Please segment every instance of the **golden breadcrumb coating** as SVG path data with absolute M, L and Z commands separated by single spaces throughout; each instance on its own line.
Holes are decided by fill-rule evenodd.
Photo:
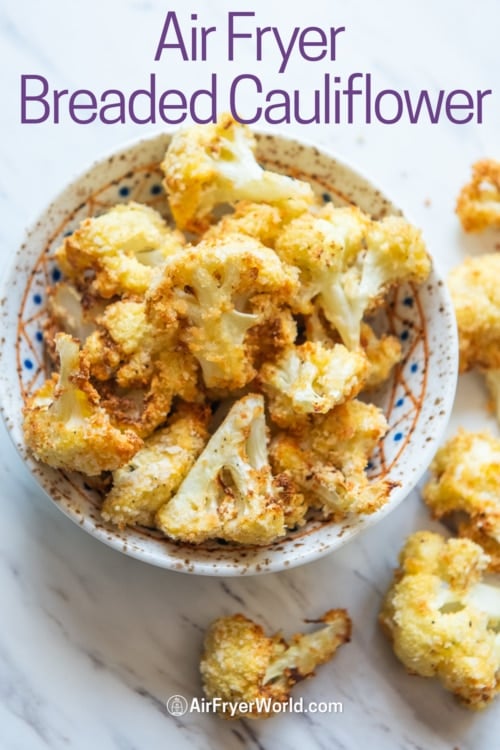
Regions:
M 486 159 L 476 162 L 472 167 L 472 180 L 462 188 L 457 201 L 456 210 L 463 228 L 467 232 L 478 232 L 490 227 L 500 227 L 500 162 L 492 159 Z
M 150 207 L 142 204 L 132 202 L 128 204 L 119 204 L 100 216 L 85 219 L 74 233 L 66 238 L 55 254 L 60 267 L 66 275 L 77 284 L 106 299 L 123 294 L 144 294 L 151 283 L 157 267 L 161 266 L 167 256 L 181 248 L 185 241 L 181 232 L 170 229 L 160 214 Z
M 495 586 L 481 582 L 482 573 L 488 564 L 488 557 L 478 545 L 467 539 L 445 539 L 438 534 L 422 531 L 414 534 L 408 539 L 400 554 L 400 567 L 395 571 L 394 581 L 385 598 L 380 615 L 380 623 L 392 642 L 395 654 L 411 673 L 427 677 L 436 677 L 469 708 L 483 709 L 495 696 L 499 689 L 500 659 L 500 590 Z
M 210 224 L 212 210 L 218 205 L 243 200 L 281 205 L 282 210 L 301 211 L 313 202 L 313 194 L 310 184 L 262 169 L 255 158 L 256 139 L 247 126 L 238 123 L 228 114 L 222 114 L 216 123 L 202 126 L 196 125 L 182 129 L 173 135 L 162 165 L 165 176 L 164 182 L 172 213 L 178 228 L 202 233 Z
M 149 314 L 157 329 L 178 322 L 181 327 L 180 337 L 201 365 L 205 385 L 210 388 L 240 389 L 254 377 L 255 371 L 251 358 L 252 349 L 246 340 L 247 330 L 262 322 L 259 308 L 253 306 L 252 300 L 260 294 L 272 295 L 276 311 L 290 299 L 297 281 L 292 269 L 287 268 L 273 251 L 256 240 L 243 235 L 230 235 L 223 240 L 201 241 L 197 246 L 171 258 L 165 266 L 162 277 L 147 296 Z
M 435 517 L 452 516 L 458 519 L 456 525 L 459 536 L 469 537 L 483 546 L 491 557 L 490 568 L 500 572 L 500 440 L 487 432 L 475 433 L 461 430 L 439 449 L 430 467 L 431 478 L 424 488 L 423 493 L 424 500 Z M 456 514 L 465 514 L 465 520 Z
M 266 545 L 285 534 L 285 518 L 281 487 L 274 479 L 267 459 L 267 440 L 263 396 L 250 393 L 235 403 L 222 423 L 211 438 L 174 497 L 157 512 L 156 525 L 172 538 L 193 543 L 198 543 L 214 538 L 245 544 Z
M 275 361 L 264 364 L 259 373 L 259 380 L 268 399 L 267 403 L 272 420 L 281 427 L 292 426 L 300 420 L 301 415 L 314 414 L 324 414 L 337 405 L 355 397 L 363 386 L 367 365 L 366 357 L 362 353 L 350 351 L 340 343 L 328 348 L 317 342 L 307 342 L 299 346 L 293 346 L 284 350 Z
M 449 274 L 448 284 L 457 319 L 460 354 L 460 371 L 464 372 L 476 366 L 486 368 L 500 368 L 500 287 L 497 280 L 500 269 L 500 254 L 495 253 L 468 258 Z
M 286 262 L 297 267 L 300 273 L 300 286 L 294 300 L 295 311 L 311 315 L 315 302 L 319 305 L 327 319 L 338 332 L 344 344 L 351 350 L 360 347 L 361 324 L 363 316 L 381 303 L 385 295 L 393 285 L 408 281 L 423 282 L 430 273 L 431 263 L 420 232 L 401 217 L 389 216 L 380 221 L 373 221 L 357 207 L 336 208 L 328 204 L 314 214 L 305 212 L 287 225 L 275 243 L 276 252 Z
M 36 458 L 56 468 L 78 471 L 88 475 L 96 475 L 103 471 L 113 470 L 125 464 L 142 446 L 142 440 L 131 430 L 121 430 L 113 425 L 110 415 L 100 404 L 99 396 L 88 380 L 88 373 L 80 362 L 78 342 L 65 333 L 56 335 L 56 346 L 60 360 L 60 373 L 51 377 L 28 401 L 24 410 L 24 437 L 27 445 L 33 452 Z
M 327 612 L 317 620 L 310 621 L 321 626 L 311 633 L 294 635 L 287 643 L 280 633 L 267 637 L 262 627 L 240 613 L 213 621 L 206 634 L 200 666 L 204 692 L 209 700 L 217 699 L 217 711 L 225 718 L 268 718 L 273 712 L 268 703 L 284 703 L 289 699 L 291 690 L 296 683 L 308 677 L 313 677 L 316 667 L 331 660 L 339 647 L 351 639 L 351 622 L 346 610 L 336 609 Z M 248 711 L 238 711 L 238 705 L 243 702 L 251 704 Z M 230 704 L 234 706 L 232 716 Z
M 235 206 L 234 212 L 224 215 L 217 223 L 212 225 L 203 235 L 204 240 L 221 239 L 230 234 L 243 234 L 258 240 L 266 246 L 273 247 L 277 237 L 282 230 L 283 223 L 286 219 L 278 207 L 264 203 L 255 203 L 247 201 L 239 201 Z
M 370 390 L 376 388 L 385 382 L 389 378 L 394 367 L 401 361 L 402 355 L 402 349 L 401 344 L 397 337 L 392 335 L 383 335 L 379 338 L 375 333 L 371 326 L 363 322 L 361 326 L 361 337 L 360 341 L 363 351 L 367 358 L 368 364 L 367 372 L 364 380 L 363 389 Z
M 113 485 L 102 506 L 102 517 L 121 527 L 138 524 L 149 526 L 154 525 L 154 517 L 159 508 L 170 500 L 189 471 L 208 440 L 207 424 L 210 414 L 208 409 L 184 405 L 169 420 L 166 426 L 158 430 L 145 441 L 144 445 L 127 464 L 113 472 Z
M 378 442 L 387 430 L 387 423 L 381 411 L 376 406 L 353 400 L 340 405 L 326 414 L 313 417 L 306 426 L 302 425 L 296 435 L 291 431 L 278 433 L 271 443 L 270 456 L 272 466 L 275 471 L 284 473 L 303 492 L 311 507 L 321 509 L 325 517 L 341 518 L 349 513 L 368 514 L 375 512 L 386 503 L 393 485 L 384 480 L 369 480 L 365 472 L 369 458 Z

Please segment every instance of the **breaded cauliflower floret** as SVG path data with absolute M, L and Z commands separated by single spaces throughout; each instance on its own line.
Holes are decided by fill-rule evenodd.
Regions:
M 296 434 L 284 432 L 278 434 L 271 443 L 270 452 L 271 463 L 274 471 L 284 473 L 309 499 L 311 506 L 321 509 L 326 518 L 332 516 L 339 518 L 349 513 L 368 514 L 375 512 L 387 501 L 392 485 L 384 480 L 369 480 L 365 472 L 368 460 L 378 442 L 387 430 L 387 423 L 381 411 L 373 405 L 354 400 L 338 406 L 327 414 L 314 417 L 310 423 Z
M 284 351 L 274 363 L 267 363 L 260 369 L 259 380 L 268 398 L 268 406 L 273 421 L 283 427 L 293 424 L 301 415 L 314 414 L 324 414 L 337 405 L 355 396 L 362 388 L 368 362 L 362 353 L 348 351 L 341 343 L 328 348 L 317 342 L 307 342 L 299 346 L 290 347 Z
M 400 566 L 395 575 L 394 582 L 386 596 L 380 616 L 382 627 L 392 641 L 395 654 L 411 673 L 426 677 L 438 677 L 445 688 L 452 691 L 467 708 L 483 709 L 494 697 L 499 690 L 500 658 L 500 590 L 495 586 L 480 582 L 482 573 L 488 564 L 488 557 L 479 546 L 467 539 L 451 539 L 447 541 L 438 534 L 424 531 L 412 534 L 400 554 Z
M 257 203 L 246 201 L 240 201 L 236 204 L 234 212 L 224 215 L 217 223 L 212 225 L 203 235 L 204 240 L 219 239 L 231 234 L 239 234 L 246 235 L 258 240 L 266 246 L 273 247 L 274 243 L 282 228 L 285 218 L 279 208 L 265 203 Z
M 457 318 L 460 352 L 460 371 L 464 372 L 476 366 L 496 369 L 500 369 L 500 285 L 497 281 L 500 277 L 500 253 L 493 253 L 467 259 L 450 273 L 448 283 Z
M 82 295 L 70 282 L 62 281 L 48 289 L 47 302 L 49 322 L 58 332 L 64 332 L 79 340 L 83 344 L 86 339 L 97 327 L 97 319 L 105 310 L 107 301 L 87 295 Z
M 102 516 L 107 521 L 111 521 L 121 527 L 138 524 L 152 527 L 155 514 L 161 506 L 168 502 L 188 473 L 208 439 L 207 427 L 209 410 L 191 406 L 185 406 L 176 412 L 165 427 L 158 430 L 145 441 L 144 445 L 127 464 L 113 472 L 113 485 L 102 506 Z
M 194 543 L 216 538 L 244 544 L 266 545 L 285 533 L 284 512 L 280 497 L 280 487 L 273 479 L 267 456 L 267 440 L 263 396 L 251 394 L 237 401 L 208 443 L 174 497 L 158 511 L 155 524 L 172 538 Z
M 396 336 L 390 335 L 383 335 L 379 338 L 375 333 L 371 326 L 366 323 L 362 323 L 361 328 L 361 346 L 368 361 L 368 366 L 363 388 L 369 390 L 377 387 L 386 381 L 389 377 L 393 368 L 401 361 L 402 353 L 402 348 L 400 342 Z
M 125 299 L 108 305 L 103 314 L 98 319 L 98 328 L 86 340 L 83 352 L 93 377 L 99 380 L 107 380 L 116 375 L 117 371 L 123 371 L 118 379 L 121 387 L 128 387 L 149 382 L 151 375 L 151 360 L 152 352 L 170 344 L 173 338 L 154 330 L 147 318 L 145 302 L 131 299 Z
M 38 459 L 56 468 L 78 471 L 88 475 L 96 475 L 103 471 L 113 470 L 125 464 L 142 447 L 142 440 L 131 430 L 121 430 L 113 426 L 110 416 L 100 404 L 98 394 L 88 381 L 88 372 L 81 366 L 78 342 L 65 333 L 56 335 L 56 346 L 60 361 L 60 373 L 49 380 L 29 399 L 24 411 L 24 435 L 26 443 Z
M 107 404 L 111 410 L 126 411 L 126 402 L 129 397 L 128 390 L 143 390 L 142 400 L 135 399 L 136 405 L 142 404 L 137 415 L 130 418 L 130 425 L 143 437 L 149 435 L 156 427 L 164 422 L 170 410 L 172 400 L 177 396 L 188 402 L 199 402 L 203 397 L 198 380 L 199 367 L 196 360 L 183 344 L 177 340 L 177 330 L 174 324 L 167 330 L 156 329 L 148 318 L 144 301 L 125 299 L 108 305 L 104 313 L 98 320 L 99 328 L 87 338 L 81 354 L 93 377 L 113 387 L 102 388 L 99 381 L 98 386 L 106 395 Z M 131 413 L 137 413 L 135 405 Z
M 263 169 L 255 159 L 256 140 L 249 128 L 236 122 L 229 114 L 223 114 L 215 124 L 185 128 L 174 134 L 165 156 L 162 166 L 165 176 L 165 185 L 173 216 L 179 228 L 197 232 L 205 231 L 210 222 L 210 216 L 214 206 L 244 200 L 282 205 L 293 211 L 296 203 L 302 209 L 314 201 L 310 184 Z
M 271 704 L 288 702 L 291 690 L 297 682 L 313 676 L 316 667 L 331 660 L 339 647 L 350 640 L 352 622 L 344 609 L 330 610 L 317 620 L 307 620 L 321 626 L 311 633 L 294 635 L 287 644 L 280 632 L 270 637 L 266 636 L 262 627 L 240 613 L 221 618 L 212 623 L 205 636 L 204 649 L 200 665 L 204 692 L 209 700 L 216 700 L 217 711 L 225 718 L 267 718 L 272 715 Z M 243 702 L 251 704 L 249 711 L 240 712 L 236 706 L 231 713 L 229 702 L 233 706 Z
M 351 350 L 360 346 L 361 321 L 364 315 L 379 304 L 392 285 L 408 281 L 421 282 L 427 279 L 431 266 L 420 232 L 400 217 L 391 216 L 379 221 L 372 221 L 356 207 L 336 208 L 328 204 L 315 214 L 304 214 L 291 222 L 277 239 L 275 249 L 284 261 L 299 268 L 301 275 L 300 293 L 294 301 L 298 312 L 309 314 L 313 311 L 312 303 L 316 298 L 326 317 L 338 332 L 344 344 Z
M 170 229 L 160 214 L 147 205 L 132 202 L 117 205 L 102 215 L 84 220 L 73 234 L 66 238 L 55 254 L 62 270 L 74 282 L 105 298 L 126 294 L 144 294 L 152 282 L 157 267 L 162 265 L 166 257 L 181 248 L 185 242 L 181 232 Z
M 487 432 L 474 433 L 462 430 L 439 449 L 430 467 L 432 478 L 423 489 L 423 498 L 436 518 L 465 514 L 465 520 L 458 517 L 457 530 L 459 535 L 468 537 L 485 547 L 491 558 L 491 568 L 500 572 L 500 440 Z
M 284 265 L 273 251 L 252 238 L 241 235 L 231 235 L 219 241 L 202 241 L 195 247 L 171 258 L 166 265 L 162 277 L 148 295 L 148 313 L 157 329 L 171 325 L 177 320 L 181 326 L 180 336 L 201 366 L 205 385 L 210 388 L 241 388 L 254 377 L 255 371 L 251 358 L 251 348 L 246 341 L 247 331 L 263 321 L 253 299 L 263 294 L 271 296 L 276 312 L 293 295 L 297 281 L 295 272 Z
M 489 227 L 500 227 L 500 161 L 485 159 L 475 163 L 472 168 L 472 180 L 462 188 L 457 201 L 456 210 L 464 230 L 468 232 L 481 231 Z

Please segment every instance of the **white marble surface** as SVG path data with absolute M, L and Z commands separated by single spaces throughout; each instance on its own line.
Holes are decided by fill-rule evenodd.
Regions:
M 433 682 L 405 675 L 376 626 L 376 613 L 404 535 L 431 524 L 416 492 L 383 523 L 332 556 L 300 569 L 243 581 L 194 578 L 149 567 L 103 546 L 66 520 L 34 484 L 1 427 L 0 474 L 0 574 L 2 601 L 0 640 L 0 750 L 41 750 L 47 748 L 134 750 L 149 748 L 308 749 L 369 747 L 384 750 L 494 750 L 500 746 L 500 703 L 478 716 L 461 709 Z M 19 74 L 42 73 L 57 87 L 139 87 L 154 68 L 152 56 L 166 9 L 198 11 L 213 23 L 222 23 L 227 10 L 254 9 L 261 24 L 283 23 L 283 8 L 289 24 L 347 25 L 348 33 L 336 64 L 336 71 L 369 70 L 386 86 L 494 88 L 483 126 L 290 126 L 287 130 L 336 151 L 378 181 L 422 227 L 439 266 L 444 272 L 468 254 L 493 249 L 500 241 L 498 233 L 465 239 L 452 212 L 457 188 L 467 177 L 470 163 L 481 156 L 500 155 L 500 55 L 498 41 L 500 10 L 497 0 L 420 0 L 341 0 L 336 3 L 314 0 L 292 8 L 275 0 L 191 2 L 148 0 L 2 0 L 0 11 L 0 48 L 2 79 L 0 190 L 2 266 L 20 241 L 25 227 L 53 194 L 97 156 L 129 138 L 152 132 L 148 126 L 19 125 Z M 241 610 L 271 629 L 298 630 L 303 616 L 313 616 L 331 606 L 347 606 L 354 620 L 354 639 L 318 677 L 295 690 L 306 699 L 343 701 L 343 714 L 286 715 L 263 722 L 224 722 L 213 716 L 193 715 L 174 720 L 163 706 L 169 695 L 201 696 L 197 664 L 204 627 L 216 616 Z M 470 375 L 461 381 L 450 431 L 459 424 L 492 425 L 485 412 L 486 395 L 479 380 Z M 204 77 L 208 68 L 190 62 L 162 72 L 171 85 L 191 87 L 193 76 Z M 305 88 L 315 68 L 301 63 L 292 68 L 294 84 Z M 239 73 L 238 65 L 224 66 L 220 49 L 211 65 L 222 77 Z M 253 68 L 250 55 L 239 64 L 242 71 Z

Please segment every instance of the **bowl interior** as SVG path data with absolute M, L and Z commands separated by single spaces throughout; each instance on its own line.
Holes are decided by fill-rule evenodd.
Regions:
M 451 410 L 457 375 L 457 346 L 454 318 L 446 290 L 434 270 L 426 283 L 418 288 L 408 284 L 395 290 L 376 324 L 382 329 L 399 337 L 405 355 L 389 381 L 370 398 L 382 408 L 391 427 L 370 460 L 369 474 L 386 478 L 394 484 L 388 503 L 372 516 L 346 518 L 340 523 L 315 520 L 266 548 L 240 547 L 215 542 L 195 547 L 170 541 L 154 530 L 143 528 L 119 530 L 100 519 L 101 497 L 78 475 L 54 470 L 35 461 L 24 446 L 22 435 L 22 409 L 25 398 L 38 388 L 46 377 L 42 334 L 47 286 L 57 282 L 62 275 L 52 256 L 63 237 L 71 233 L 83 218 L 98 214 L 115 204 L 132 200 L 147 203 L 168 216 L 159 166 L 171 136 L 161 135 L 134 144 L 98 163 L 64 190 L 31 228 L 6 278 L 1 307 L 5 339 L 1 352 L 0 380 L 3 416 L 18 449 L 41 486 L 67 515 L 89 532 L 115 548 L 153 564 L 180 571 L 211 575 L 238 575 L 268 572 L 298 565 L 337 548 L 366 527 L 381 519 L 407 495 L 427 466 L 437 446 Z M 374 185 L 345 165 L 315 148 L 274 135 L 258 136 L 258 160 L 268 168 L 308 180 L 324 202 L 332 201 L 337 205 L 355 204 L 375 218 L 400 212 Z

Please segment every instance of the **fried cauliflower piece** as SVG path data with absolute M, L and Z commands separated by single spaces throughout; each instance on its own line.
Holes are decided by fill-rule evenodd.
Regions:
M 152 283 L 157 267 L 162 265 L 166 257 L 181 248 L 185 241 L 181 232 L 170 229 L 160 214 L 147 205 L 132 202 L 128 204 L 119 204 L 100 216 L 85 219 L 74 233 L 65 239 L 63 243 L 56 251 L 55 256 L 63 272 L 77 285 L 83 286 L 91 292 L 105 298 L 126 294 L 143 295 Z
M 382 335 L 379 339 L 370 324 L 362 321 L 360 331 L 360 353 L 364 354 L 366 359 L 366 366 L 363 381 L 363 390 L 371 390 L 377 388 L 389 378 L 392 370 L 400 361 L 402 356 L 402 349 L 401 344 L 397 337 L 392 335 Z M 314 304 L 312 312 L 304 317 L 306 337 L 308 341 L 321 343 L 324 347 L 333 348 L 338 341 L 338 336 L 319 308 Z
M 190 403 L 199 402 L 204 398 L 199 383 L 199 367 L 195 358 L 177 338 L 177 330 L 175 324 L 164 330 L 155 329 L 147 315 L 145 302 L 131 299 L 124 299 L 108 305 L 104 313 L 98 320 L 98 329 L 87 338 L 82 352 L 82 356 L 92 376 L 112 387 L 103 387 L 98 383 L 99 390 L 105 395 L 108 408 L 121 412 L 121 418 L 126 423 L 127 403 L 130 399 L 129 390 L 142 391 L 142 398 L 134 397 L 129 424 L 143 437 L 149 436 L 156 427 L 165 422 L 174 398 L 178 397 Z
M 485 159 L 475 163 L 472 168 L 472 180 L 462 188 L 457 201 L 456 210 L 463 228 L 467 232 L 478 232 L 490 227 L 500 227 L 500 161 Z
M 361 324 L 363 316 L 379 305 L 386 293 L 393 285 L 409 281 L 420 283 L 426 279 L 431 269 L 431 263 L 419 231 L 400 217 L 391 216 L 379 221 L 372 221 L 356 207 L 336 208 L 328 204 L 315 214 L 305 213 L 289 223 L 275 243 L 276 252 L 286 262 L 299 268 L 301 288 L 295 299 L 295 307 L 298 312 L 309 314 L 314 310 L 312 304 L 315 299 L 328 320 L 338 332 L 344 345 L 351 350 L 360 347 Z
M 117 379 L 120 386 L 124 388 L 149 383 L 152 371 L 152 355 L 154 351 L 160 350 L 172 343 L 173 337 L 154 329 L 147 317 L 144 300 L 123 299 L 108 305 L 103 314 L 98 319 L 98 328 L 86 340 L 83 351 L 93 377 L 99 380 L 107 380 L 118 375 Z
M 222 423 L 211 438 L 173 498 L 158 511 L 155 524 L 171 538 L 193 543 L 197 543 L 216 538 L 243 544 L 267 545 L 285 533 L 284 507 L 281 501 L 279 484 L 273 480 L 267 456 L 267 439 L 263 396 L 251 393 L 235 403 Z
M 387 430 L 387 423 L 381 411 L 373 405 L 353 400 L 338 406 L 328 413 L 314 417 L 306 427 L 301 426 L 296 434 L 292 432 L 281 432 L 273 439 L 270 449 L 271 464 L 274 471 L 284 473 L 304 494 L 312 507 L 319 508 L 326 517 L 340 518 L 349 513 L 368 514 L 375 512 L 387 502 L 392 485 L 384 480 L 369 480 L 365 472 L 370 455 Z
M 474 709 L 485 708 L 499 690 L 500 658 L 500 590 L 495 586 L 481 582 L 482 573 L 488 564 L 488 557 L 478 545 L 467 539 L 445 539 L 438 534 L 422 531 L 410 536 L 400 554 L 400 567 L 395 573 L 394 581 L 385 598 L 380 616 L 381 625 L 392 641 L 395 654 L 411 673 L 426 677 L 437 677 L 446 689 L 454 693 L 465 706 Z
M 467 259 L 450 273 L 448 284 L 455 310 L 458 325 L 460 356 L 460 371 L 464 372 L 476 366 L 488 369 L 500 369 L 500 286 L 498 282 L 500 271 L 500 254 L 493 253 Z
M 142 440 L 131 430 L 121 430 L 113 426 L 110 416 L 100 404 L 99 396 L 88 380 L 88 371 L 81 365 L 78 342 L 69 335 L 61 333 L 56 336 L 56 347 L 60 361 L 60 373 L 49 380 L 29 399 L 25 408 L 23 429 L 26 443 L 37 459 L 43 461 L 52 467 L 81 472 L 88 475 L 96 475 L 103 471 L 112 471 L 125 464 L 142 447 Z
M 48 289 L 47 301 L 49 324 L 55 332 L 65 332 L 83 343 L 87 338 L 97 327 L 97 320 L 103 313 L 107 305 L 107 301 L 80 293 L 73 284 L 63 280 L 52 287 Z
M 280 632 L 270 637 L 266 636 L 262 627 L 241 614 L 219 618 L 213 622 L 206 633 L 200 667 L 204 692 L 208 699 L 215 702 L 218 713 L 225 718 L 267 718 L 272 715 L 272 704 L 288 702 L 293 685 L 306 678 L 313 677 L 316 667 L 331 660 L 339 647 L 351 639 L 351 621 L 346 611 L 342 609 L 328 610 L 319 620 L 307 620 L 321 626 L 311 633 L 294 635 L 287 644 Z M 250 704 L 249 711 L 239 711 L 237 705 L 244 702 Z M 229 703 L 234 706 L 232 712 Z
M 165 186 L 173 216 L 178 228 L 202 233 L 209 225 L 212 211 L 216 205 L 244 200 L 276 204 L 290 211 L 302 210 L 313 202 L 313 193 L 309 184 L 262 168 L 255 159 L 256 140 L 249 128 L 236 122 L 229 114 L 222 114 L 215 124 L 185 128 L 174 134 L 162 164 L 165 175 Z
M 113 472 L 113 485 L 102 506 L 102 515 L 104 520 L 112 522 L 122 528 L 127 525 L 138 525 L 153 526 L 155 514 L 161 506 L 168 502 L 186 476 L 209 438 L 207 429 L 209 409 L 190 406 L 183 406 L 175 413 L 164 428 L 158 430 L 145 441 L 144 445 L 127 464 Z
M 326 413 L 335 406 L 354 397 L 362 388 L 367 367 L 367 361 L 363 354 L 349 351 L 345 346 L 338 344 L 328 348 L 317 342 L 307 342 L 299 346 L 294 346 L 286 349 L 275 362 L 268 362 L 260 369 L 259 380 L 268 398 L 268 406 L 271 417 L 275 423 L 283 427 L 294 424 L 301 415 Z
M 500 572 L 500 440 L 487 432 L 474 433 L 462 430 L 439 449 L 430 467 L 432 477 L 423 489 L 423 497 L 434 517 L 452 516 L 459 519 L 456 525 L 459 536 L 468 537 L 485 547 L 491 558 L 490 563 L 492 569 Z M 465 520 L 460 518 L 459 514 L 465 515 Z
M 266 246 L 273 247 L 277 237 L 282 230 L 283 223 L 286 219 L 286 215 L 281 212 L 278 207 L 264 203 L 256 203 L 248 201 L 239 201 L 235 206 L 234 212 L 224 215 L 217 223 L 212 225 L 203 235 L 203 239 L 208 240 L 223 238 L 232 234 L 242 234 L 258 240 Z
M 364 380 L 363 389 L 370 390 L 378 387 L 388 379 L 394 367 L 401 361 L 402 355 L 402 349 L 401 344 L 397 337 L 392 335 L 383 335 L 379 338 L 375 333 L 371 326 L 366 323 L 362 323 L 361 328 L 361 346 L 368 362 L 367 372 Z
M 197 246 L 171 258 L 165 266 L 162 277 L 147 296 L 149 316 L 158 330 L 178 322 L 181 327 L 180 336 L 201 366 L 204 382 L 208 388 L 237 389 L 246 385 L 256 374 L 251 358 L 252 348 L 246 340 L 247 331 L 263 321 L 256 298 L 263 293 L 271 298 L 276 314 L 292 295 L 297 283 L 296 274 L 284 265 L 273 251 L 252 238 L 241 235 L 231 235 L 218 241 L 201 241 Z

